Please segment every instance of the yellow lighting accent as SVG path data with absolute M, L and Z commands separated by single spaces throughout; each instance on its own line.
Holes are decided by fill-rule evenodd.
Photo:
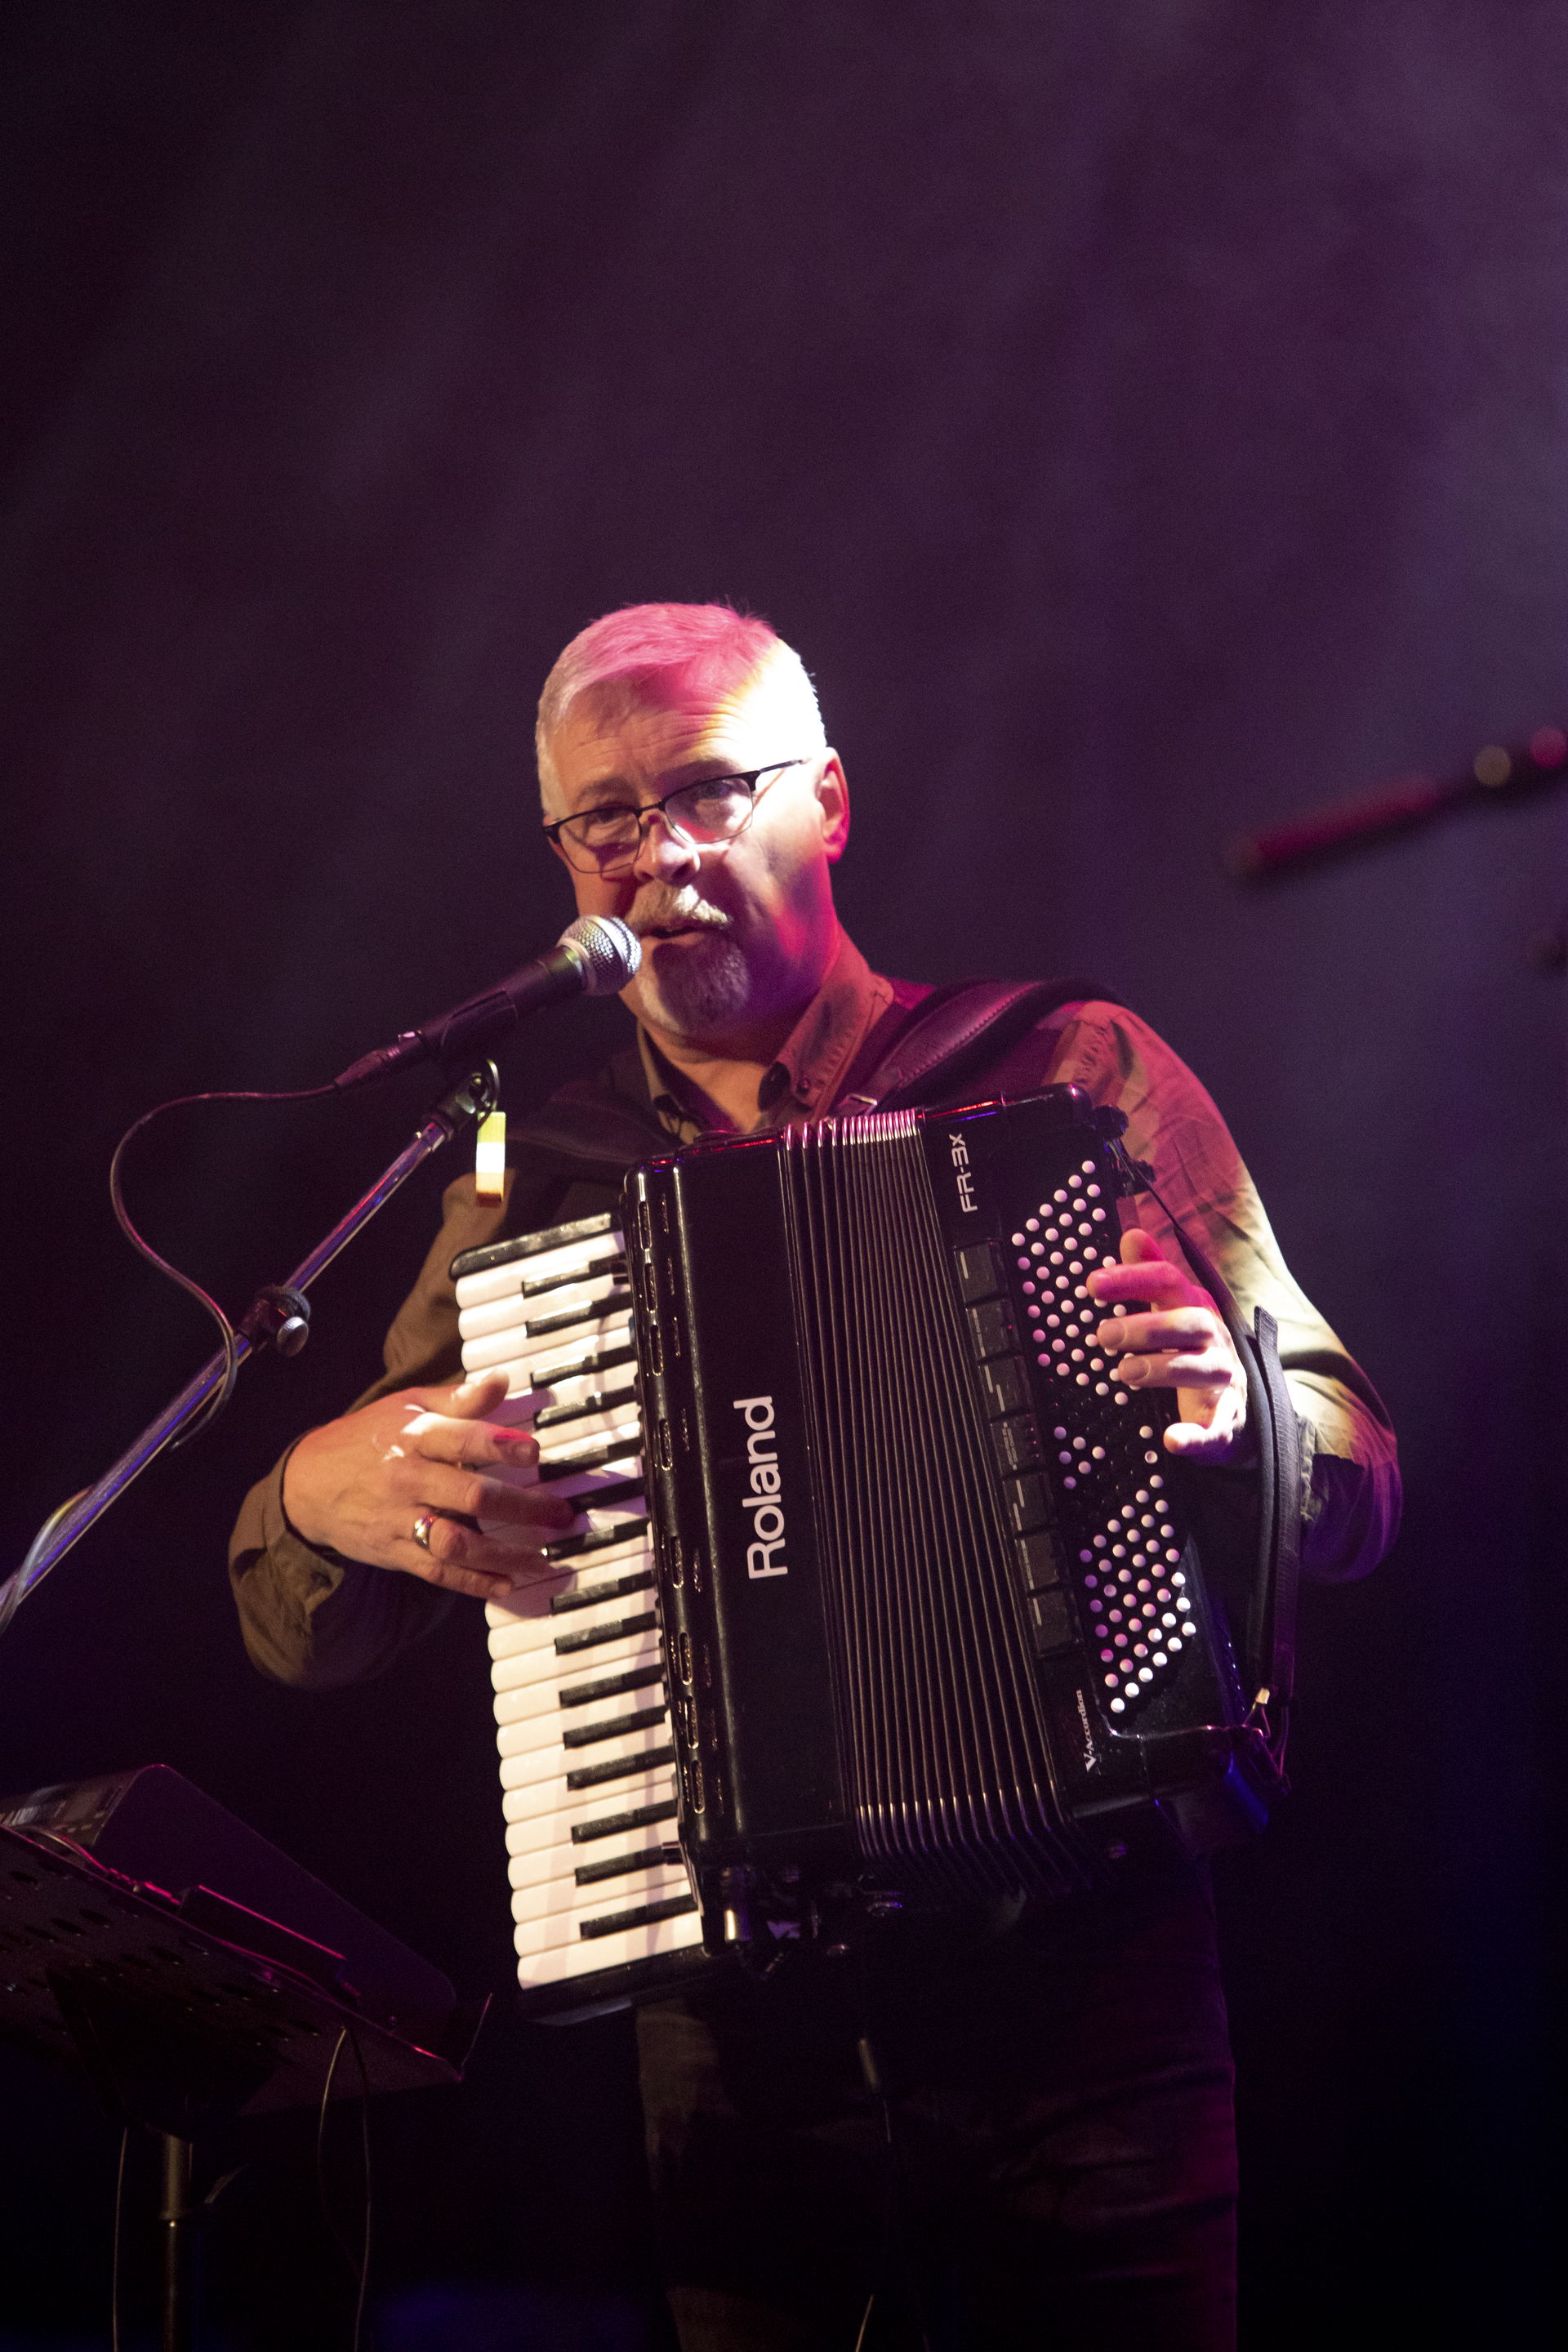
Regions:
M 499 1199 L 503 1195 L 506 1161 L 506 1114 L 498 1109 L 485 1118 L 479 1127 L 476 1150 L 476 1192 L 479 1197 Z

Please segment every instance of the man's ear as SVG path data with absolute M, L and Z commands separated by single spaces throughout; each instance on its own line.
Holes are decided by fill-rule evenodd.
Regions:
M 837 862 L 843 855 L 849 837 L 850 814 L 847 777 L 837 754 L 830 750 L 816 785 L 816 793 L 821 814 L 825 851 L 829 862 Z

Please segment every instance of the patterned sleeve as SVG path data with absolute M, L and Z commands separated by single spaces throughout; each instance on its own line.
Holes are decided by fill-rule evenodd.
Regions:
M 1132 1157 L 1151 1163 L 1161 1198 L 1214 1262 L 1247 1322 L 1261 1305 L 1279 1324 L 1281 1360 L 1305 1432 L 1303 1569 L 1318 1580 L 1347 1580 L 1366 1573 L 1385 1555 L 1398 1530 L 1402 1499 L 1393 1429 L 1376 1390 L 1290 1276 L 1250 1176 L 1212 1098 L 1178 1056 L 1138 1017 L 1112 1003 L 1089 1002 L 1053 1018 L 1047 1082 L 1077 1082 L 1099 1102 L 1121 1108 L 1128 1119 L 1126 1144 Z M 1171 1256 L 1180 1259 L 1180 1248 L 1161 1208 L 1145 1193 L 1135 1202 L 1138 1220 Z

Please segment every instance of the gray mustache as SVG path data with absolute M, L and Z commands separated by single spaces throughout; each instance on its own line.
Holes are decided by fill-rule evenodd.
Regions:
M 654 884 L 638 892 L 625 919 L 638 936 L 651 930 L 685 925 L 727 931 L 731 926 L 730 917 L 689 888 L 672 889 L 668 886 Z

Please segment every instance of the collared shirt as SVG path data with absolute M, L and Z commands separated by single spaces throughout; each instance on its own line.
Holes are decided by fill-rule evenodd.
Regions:
M 832 1108 L 870 1030 L 896 1000 L 912 1004 L 923 991 L 874 973 L 854 943 L 840 930 L 837 950 L 818 992 L 806 1008 L 759 1083 L 757 1128 L 765 1130 L 819 1117 Z M 697 1108 L 683 1076 L 639 1024 L 637 1040 L 654 1111 L 672 1138 L 685 1145 L 713 1130 L 710 1118 Z
M 1333 1580 L 1365 1572 L 1386 1552 L 1399 1524 L 1400 1489 L 1392 1427 L 1374 1389 L 1288 1270 L 1258 1192 L 1217 1108 L 1196 1076 L 1149 1024 L 1116 1003 L 1091 1000 L 1058 1006 L 1009 1056 L 1010 1086 L 1027 1089 L 1070 1081 L 1125 1116 L 1128 1153 L 1153 1167 L 1155 1187 L 1129 1206 L 1173 1260 L 1183 1258 L 1173 1221 L 1198 1240 L 1247 1322 L 1262 1306 L 1279 1324 L 1281 1360 L 1304 1433 L 1302 1564 L 1309 1574 Z M 250 1651 L 263 1669 L 288 1682 L 331 1683 L 375 1670 L 438 1615 L 446 1597 L 425 1583 L 312 1550 L 290 1526 L 281 1502 L 284 1458 L 247 1497 L 231 1547 L 231 1568 Z M 835 1108 L 874 1024 L 893 1003 L 913 1005 L 927 991 L 875 973 L 844 936 L 827 978 L 758 1088 L 763 1127 L 819 1118 Z M 457 1253 L 491 1242 L 507 1227 L 508 1203 L 479 1200 L 471 1174 L 447 1188 L 443 1227 L 386 1340 L 384 1375 L 363 1399 L 454 1379 L 458 1361 L 457 1313 L 448 1267 Z M 670 1065 L 638 1033 L 649 1092 L 667 1131 L 682 1143 L 707 1130 Z

